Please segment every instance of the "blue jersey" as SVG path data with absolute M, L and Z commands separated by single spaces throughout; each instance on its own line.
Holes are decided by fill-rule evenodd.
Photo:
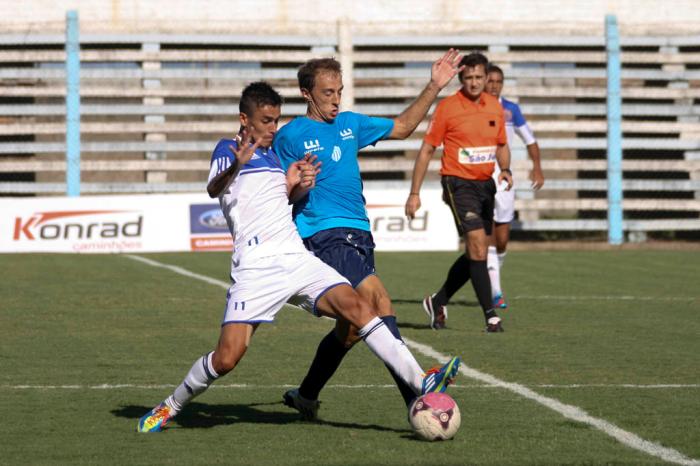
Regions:
M 298 229 L 302 238 L 307 238 L 320 231 L 332 228 L 345 227 L 371 231 L 362 193 L 362 184 L 357 157 L 359 150 L 389 136 L 393 128 L 393 120 L 368 116 L 351 112 L 341 112 L 333 122 L 320 122 L 304 117 L 298 117 L 280 129 L 274 140 L 273 147 L 274 151 L 279 157 L 285 170 L 294 162 L 303 158 L 308 153 L 316 155 L 322 163 L 321 172 L 316 180 L 316 185 L 309 194 L 294 206 L 294 218 Z

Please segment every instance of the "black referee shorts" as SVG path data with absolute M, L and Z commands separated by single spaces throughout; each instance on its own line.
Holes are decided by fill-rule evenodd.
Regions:
M 441 181 L 443 189 L 443 200 L 450 206 L 460 236 L 464 236 L 467 232 L 483 228 L 487 235 L 491 235 L 493 221 L 496 186 L 493 179 L 483 180 L 468 180 L 452 176 L 443 176 Z

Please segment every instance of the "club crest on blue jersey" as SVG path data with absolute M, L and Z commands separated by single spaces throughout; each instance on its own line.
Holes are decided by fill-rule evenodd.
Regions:
M 341 159 L 342 155 L 342 152 L 339 146 L 334 146 L 331 157 L 333 161 L 337 162 Z

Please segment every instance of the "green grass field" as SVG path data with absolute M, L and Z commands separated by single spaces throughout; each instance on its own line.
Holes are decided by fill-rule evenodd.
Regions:
M 222 287 L 118 255 L 36 255 L 0 255 L 3 274 L 0 308 L 0 464 L 203 464 L 280 465 L 645 464 L 666 464 L 663 459 L 631 447 L 598 428 L 574 420 L 516 392 L 464 376 L 449 391 L 462 409 L 462 428 L 451 442 L 424 443 L 414 439 L 407 423 L 405 408 L 385 368 L 362 344 L 355 347 L 322 395 L 321 422 L 308 424 L 281 403 L 282 392 L 300 382 L 321 338 L 333 324 L 292 308 L 284 308 L 273 325 L 262 325 L 241 365 L 185 409 L 166 432 L 147 435 L 135 433 L 137 419 L 179 384 L 195 358 L 214 347 L 226 296 Z M 410 341 L 429 346 L 436 353 L 462 355 L 465 366 L 582 410 L 658 446 L 670 448 L 687 461 L 700 459 L 700 251 L 509 252 L 502 278 L 511 308 L 503 314 L 505 334 L 487 335 L 470 284 L 459 293 L 449 307 L 448 329 L 438 332 L 429 329 L 420 302 L 424 294 L 438 288 L 455 254 L 422 253 L 377 255 L 378 270 L 395 301 L 402 334 Z M 148 254 L 143 257 L 226 282 L 231 256 L 223 253 Z M 423 352 L 413 351 L 426 369 L 438 362 Z

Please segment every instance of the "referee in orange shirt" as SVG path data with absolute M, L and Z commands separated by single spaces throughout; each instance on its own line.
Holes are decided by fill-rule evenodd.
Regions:
M 498 99 L 484 92 L 486 83 L 488 59 L 481 53 L 474 52 L 464 57 L 460 63 L 464 68 L 459 75 L 462 86 L 458 92 L 442 100 L 437 106 L 414 166 L 411 189 L 405 208 L 406 215 L 412 219 L 421 205 L 420 190 L 429 162 L 438 146 L 444 146 L 440 172 L 442 176 L 443 200 L 451 207 L 459 234 L 464 237 L 466 252 L 457 259 L 450 269 L 446 280 L 440 290 L 424 299 L 423 306 L 430 318 L 430 326 L 434 329 L 444 328 L 447 317 L 447 302 L 471 278 L 474 290 L 484 313 L 487 332 L 503 332 L 501 321 L 493 307 L 490 280 L 487 267 L 487 253 L 493 222 L 494 198 L 497 188 L 492 176 L 496 160 L 501 168 L 497 183 L 507 183 L 507 189 L 512 188 L 512 175 L 510 169 L 510 154 L 507 143 L 504 114 Z

